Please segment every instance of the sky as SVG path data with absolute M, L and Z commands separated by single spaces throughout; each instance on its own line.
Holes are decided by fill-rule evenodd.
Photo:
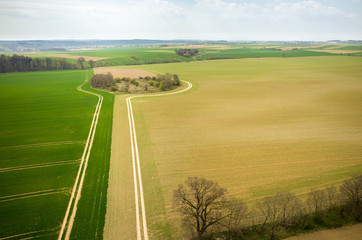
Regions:
M 96 0 L 0 0 L 0 40 L 41 40 L 64 39 L 162 39 L 166 40 L 181 39 L 204 40 L 257 40 L 261 41 L 296 40 L 304 41 L 347 40 L 362 40 L 362 0 L 260 0 Z

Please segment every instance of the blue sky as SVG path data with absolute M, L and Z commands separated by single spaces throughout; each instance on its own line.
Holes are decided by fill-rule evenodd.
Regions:
M 51 39 L 131 39 L 135 38 L 150 39 L 193 39 L 226 40 L 335 40 L 362 39 L 362 0 L 269 0 L 154 0 L 54 0 L 0 0 L 0 40 Z

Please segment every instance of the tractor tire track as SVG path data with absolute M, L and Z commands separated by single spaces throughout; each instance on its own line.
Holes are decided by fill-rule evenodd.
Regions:
M 77 205 L 79 201 L 87 167 L 90 154 L 92 147 L 97 125 L 100 112 L 102 105 L 103 100 L 103 96 L 99 94 L 87 91 L 82 89 L 82 86 L 87 82 L 88 78 L 88 72 L 86 78 L 83 83 L 78 86 L 77 89 L 78 91 L 93 95 L 98 97 L 98 101 L 93 117 L 90 129 L 81 160 L 81 162 L 76 178 L 72 191 L 72 192 L 65 215 L 58 237 L 58 240 L 65 239 L 69 239 L 72 229 L 77 209 Z
M 147 222 L 146 217 L 146 212 L 144 200 L 143 186 L 142 179 L 140 163 L 137 138 L 135 123 L 134 120 L 132 104 L 131 100 L 135 98 L 150 97 L 154 97 L 170 95 L 178 94 L 187 91 L 192 88 L 192 84 L 188 81 L 180 80 L 188 84 L 187 88 L 179 91 L 167 93 L 160 94 L 142 95 L 129 97 L 126 99 L 127 105 L 129 123 L 130 133 L 130 137 L 132 153 L 132 157 L 133 175 L 135 196 L 136 214 L 136 220 L 137 240 L 142 240 L 141 233 L 140 215 L 139 206 L 139 201 L 141 206 L 142 220 L 143 238 L 147 240 L 149 239 L 148 234 Z

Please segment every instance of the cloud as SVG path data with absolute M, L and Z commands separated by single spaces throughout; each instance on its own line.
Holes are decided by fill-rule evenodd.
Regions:
M 324 5 L 324 4 L 314 1 L 305 1 L 297 2 L 293 3 L 280 1 L 274 7 L 275 13 L 280 14 L 285 17 L 290 17 L 294 16 L 295 17 L 306 16 L 310 15 L 311 16 L 316 16 L 321 17 L 332 16 L 330 17 L 336 16 L 349 17 L 351 13 L 346 13 L 339 9 L 333 6 Z
M 196 7 L 201 11 L 211 12 L 215 14 L 215 13 L 219 14 L 216 16 L 228 19 L 238 19 L 253 18 L 257 18 L 260 14 L 260 6 L 256 4 L 252 3 L 244 2 L 241 3 L 233 1 L 213 0 L 196 0 Z
M 300 36 L 319 36 L 328 32 L 338 37 L 338 33 L 345 35 L 348 31 L 350 36 L 361 36 L 361 18 L 359 10 L 362 4 L 356 0 L 335 0 L 331 1 L 323 0 L 276 0 L 272 1 L 262 0 L 132 0 L 35 0 L 30 1 L 20 0 L 0 0 L 0 22 L 7 23 L 0 25 L 1 38 L 8 38 L 74 38 L 160 38 L 169 39 L 182 38 L 205 39 L 273 39 L 294 38 Z

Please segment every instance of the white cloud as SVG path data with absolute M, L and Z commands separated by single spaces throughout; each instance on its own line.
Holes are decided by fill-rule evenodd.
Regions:
M 313 1 L 304 1 L 292 3 L 288 2 L 279 1 L 274 7 L 276 13 L 281 14 L 285 17 L 299 17 L 301 16 L 305 17 L 309 15 L 314 16 L 320 17 L 331 16 L 336 16 L 349 17 L 351 13 L 346 13 L 339 9 L 333 6 L 331 6 L 325 5 L 319 2 Z
M 312 36 L 330 35 L 338 39 L 338 32 L 344 35 L 348 32 L 351 36 L 362 36 L 361 16 L 361 3 L 356 0 L 304 0 L 300 1 L 292 0 L 277 0 L 271 1 L 261 0 L 136 0 L 32 0 L 0 0 L 0 22 L 5 23 L 0 25 L 1 38 L 67 38 L 156 38 L 173 39 L 178 38 L 209 39 L 286 39 L 297 39 L 301 36 Z
M 211 11 L 218 14 L 217 16 L 228 19 L 238 19 L 253 18 L 257 18 L 261 13 L 260 8 L 261 7 L 253 3 L 243 2 L 241 3 L 233 1 L 213 0 L 196 0 L 196 7 L 201 11 L 207 11 L 205 12 Z

